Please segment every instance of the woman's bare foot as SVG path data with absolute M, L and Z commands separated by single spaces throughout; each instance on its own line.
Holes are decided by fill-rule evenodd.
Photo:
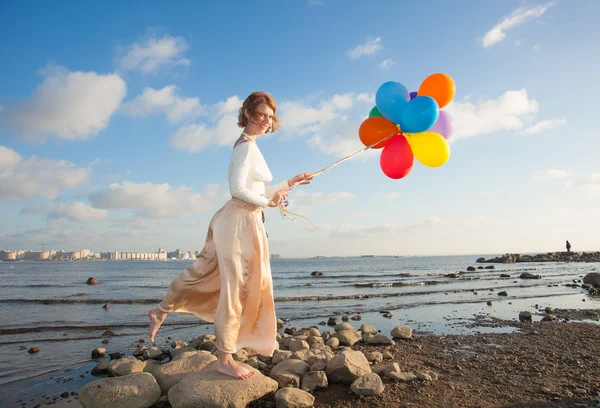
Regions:
M 154 338 L 161 325 L 165 319 L 168 314 L 163 312 L 157 309 L 153 309 L 148 312 L 150 322 L 149 335 L 150 342 L 154 342 Z
M 215 371 L 222 374 L 238 379 L 249 379 L 254 376 L 255 372 L 246 368 L 242 366 L 232 359 L 225 361 L 218 360 L 215 366 Z

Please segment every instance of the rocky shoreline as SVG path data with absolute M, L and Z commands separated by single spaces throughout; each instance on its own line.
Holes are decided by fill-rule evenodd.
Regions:
M 99 378 L 82 386 L 78 392 L 65 393 L 54 401 L 60 406 L 102 408 L 137 407 L 172 408 L 187 407 L 246 407 L 257 408 L 298 407 L 378 408 L 397 407 L 595 407 L 600 394 L 600 359 L 597 352 L 600 324 L 569 322 L 574 319 L 600 321 L 600 310 L 564 310 L 547 308 L 534 313 L 523 312 L 513 320 L 476 318 L 470 323 L 475 327 L 512 327 L 519 331 L 499 334 L 439 335 L 413 333 L 409 326 L 397 326 L 387 335 L 365 323 L 357 330 L 345 320 L 340 324 L 332 317 L 328 331 L 315 326 L 304 328 L 283 327 L 284 322 L 280 321 L 279 349 L 272 358 L 254 354 L 252 350 L 242 350 L 235 355 L 235 359 L 256 371 L 252 380 L 241 381 L 217 374 L 213 369 L 216 351 L 214 336 L 207 334 L 187 342 L 169 339 L 170 347 L 147 346 L 143 339 L 130 353 L 105 355 L 105 350 L 95 349 L 92 356 L 98 363 L 91 374 Z
M 554 252 L 534 255 L 506 254 L 502 256 L 488 259 L 481 257 L 476 260 L 477 263 L 506 263 L 529 262 L 600 262 L 600 251 L 596 252 L 583 252 L 579 253 L 575 252 Z

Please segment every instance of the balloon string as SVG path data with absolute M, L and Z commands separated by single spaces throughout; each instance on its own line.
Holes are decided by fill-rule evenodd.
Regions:
M 328 170 L 345 161 L 359 154 L 360 154 L 376 145 L 400 133 L 399 132 L 395 132 L 378 141 L 361 149 L 360 150 L 349 155 L 322 169 L 312 174 L 311 177 L 312 178 L 323 173 Z
M 343 162 L 360 154 L 371 148 L 376 145 L 398 134 L 402 134 L 399 132 L 394 132 L 386 137 L 351 154 L 342 158 L 330 165 L 316 172 L 311 174 L 310 179 L 311 179 L 321 174 Z M 288 211 L 282 200 L 279 205 L 280 212 L 283 218 L 287 219 L 291 221 L 295 221 L 299 217 L 309 222 L 318 232 L 322 231 L 314 223 L 307 218 L 301 215 L 293 213 Z M 310 230 L 311 228 L 304 227 L 305 230 Z M 293 187 L 288 190 L 294 189 Z

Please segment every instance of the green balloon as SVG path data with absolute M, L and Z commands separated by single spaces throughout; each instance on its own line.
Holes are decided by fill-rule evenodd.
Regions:
M 369 117 L 374 117 L 378 116 L 381 117 L 383 116 L 378 109 L 376 105 L 375 107 L 372 108 L 369 114 Z

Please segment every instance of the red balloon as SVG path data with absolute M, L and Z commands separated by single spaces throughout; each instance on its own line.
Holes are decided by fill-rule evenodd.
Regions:
M 385 175 L 393 179 L 400 179 L 409 174 L 413 166 L 414 158 L 410 145 L 404 136 L 400 135 L 391 138 L 385 147 L 384 147 L 380 157 L 380 166 Z

